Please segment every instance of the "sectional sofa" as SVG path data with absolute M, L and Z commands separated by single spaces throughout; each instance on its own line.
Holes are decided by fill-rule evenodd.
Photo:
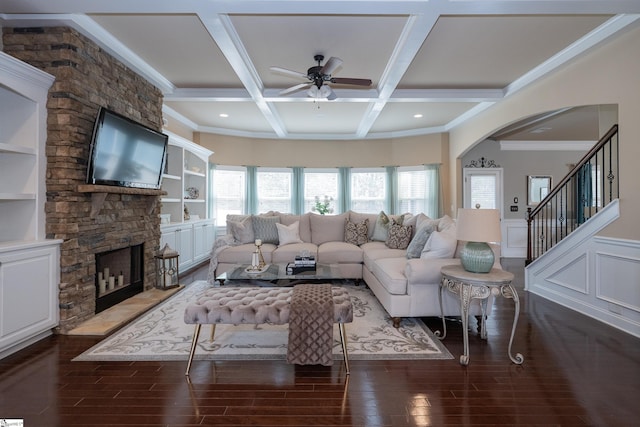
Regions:
M 350 211 L 339 215 L 321 215 L 313 213 L 294 215 L 275 212 L 258 215 L 228 215 L 227 220 L 227 234 L 217 239 L 212 254 L 209 275 L 211 283 L 220 274 L 239 264 L 250 264 L 256 238 L 261 240 L 263 255 L 266 263 L 288 263 L 303 252 L 315 256 L 318 263 L 338 265 L 341 277 L 349 279 L 363 279 L 375 295 L 392 319 L 394 326 L 398 327 L 402 317 L 441 316 L 438 293 L 441 277 L 440 270 L 444 265 L 459 264 L 459 252 L 464 243 L 455 239 L 455 222 L 448 216 L 432 219 L 423 214 L 386 215 L 383 211 L 378 214 L 366 214 Z M 443 295 L 443 310 L 445 316 L 460 316 L 460 301 L 446 291 Z M 480 303 L 475 299 L 470 309 L 470 315 L 479 316 L 481 312 Z M 496 256 L 495 267 L 500 268 L 499 246 L 493 245 Z M 487 314 L 491 312 L 491 298 L 487 307 Z

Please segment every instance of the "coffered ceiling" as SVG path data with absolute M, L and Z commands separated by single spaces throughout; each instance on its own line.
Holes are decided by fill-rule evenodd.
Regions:
M 277 1 L 149 0 L 1 0 L 0 23 L 3 27 L 66 25 L 77 29 L 159 87 L 165 94 L 165 114 L 179 120 L 196 131 L 263 138 L 330 139 L 390 138 L 447 131 L 575 58 L 640 21 L 640 1 L 441 0 L 417 1 L 382 0 L 328 1 L 285 0 Z M 274 72 L 269 67 L 276 66 L 306 74 L 318 53 L 344 61 L 332 76 L 371 79 L 371 87 L 329 84 L 337 98 L 331 101 L 309 97 L 304 89 L 280 96 L 281 90 L 308 81 L 303 78 Z M 553 116 L 555 122 L 546 126 L 547 136 L 582 140 L 597 139 L 598 135 L 585 135 L 598 110 L 590 108 Z M 507 137 L 529 139 L 530 126 L 520 126 Z M 567 122 L 574 131 L 567 135 Z M 535 129 L 545 128 L 538 120 Z

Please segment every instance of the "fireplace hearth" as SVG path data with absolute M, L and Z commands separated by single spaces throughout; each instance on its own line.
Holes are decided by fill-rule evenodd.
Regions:
M 144 288 L 144 244 L 139 244 L 111 251 L 100 253 L 95 255 L 96 261 L 96 297 L 95 312 L 96 314 L 136 294 L 143 292 Z

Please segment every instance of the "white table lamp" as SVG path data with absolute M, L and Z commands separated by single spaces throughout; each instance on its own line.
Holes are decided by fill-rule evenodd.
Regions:
M 460 254 L 461 262 L 465 270 L 475 273 L 488 273 L 491 269 L 494 263 L 495 259 L 493 251 L 487 242 L 500 242 L 501 238 L 500 215 L 498 209 L 458 209 L 456 228 L 456 239 L 467 242 Z

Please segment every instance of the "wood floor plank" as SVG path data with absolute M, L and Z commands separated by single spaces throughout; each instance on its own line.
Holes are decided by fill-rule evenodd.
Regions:
M 508 359 L 507 348 L 514 309 L 511 300 L 497 299 L 487 325 L 488 340 L 479 339 L 475 318 L 470 321 L 470 365 L 461 367 L 457 358 L 463 351 L 461 323 L 454 319 L 447 322 L 448 335 L 444 343 L 454 356 L 454 360 L 352 360 L 348 382 L 340 363 L 333 366 L 292 366 L 283 361 L 194 361 L 190 383 L 184 376 L 186 361 L 120 362 L 72 362 L 73 358 L 98 342 L 101 338 L 81 336 L 52 336 L 0 361 L 0 418 L 24 418 L 26 426 L 52 426 L 187 427 L 199 425 L 220 426 L 364 426 L 371 427 L 492 425 L 497 426 L 636 426 L 640 415 L 640 340 L 523 290 L 523 261 L 506 259 L 504 265 L 516 275 L 515 284 L 520 296 L 521 312 L 512 351 L 524 354 L 524 365 L 515 365 Z M 441 319 L 425 317 L 424 322 L 433 330 L 441 329 Z

